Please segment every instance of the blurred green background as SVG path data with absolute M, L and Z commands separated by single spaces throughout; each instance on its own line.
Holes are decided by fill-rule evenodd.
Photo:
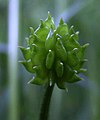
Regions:
M 21 60 L 23 57 L 17 46 L 20 45 L 26 46 L 26 42 L 25 38 L 29 35 L 29 27 L 31 26 L 35 28 L 40 24 L 40 18 L 44 20 L 47 16 L 47 12 L 50 11 L 54 19 L 56 25 L 58 25 L 59 20 L 61 16 L 66 23 L 67 21 L 68 26 L 74 25 L 76 31 L 79 30 L 80 32 L 80 43 L 83 44 L 88 42 L 90 45 L 87 50 L 85 55 L 88 61 L 84 66 L 89 70 L 83 75 L 84 81 L 73 84 L 67 84 L 69 90 L 68 92 L 62 91 L 55 87 L 51 101 L 50 114 L 49 120 L 100 120 L 100 39 L 100 0 L 18 0 L 0 0 L 0 120 L 38 120 L 38 118 L 45 88 L 42 86 L 31 85 L 27 84 L 32 75 L 25 70 L 23 66 L 18 63 L 18 60 Z

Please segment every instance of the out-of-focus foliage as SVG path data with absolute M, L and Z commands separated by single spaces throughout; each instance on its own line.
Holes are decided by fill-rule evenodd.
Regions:
M 56 88 L 58 87 L 55 88 L 52 99 L 50 113 L 50 119 L 53 120 L 66 120 L 64 119 L 73 120 L 99 120 L 100 118 L 100 113 L 99 115 L 100 107 L 100 89 L 100 75 L 99 70 L 100 72 L 100 66 L 99 62 L 100 58 L 100 40 L 99 42 L 100 35 L 99 30 L 100 32 L 100 27 L 99 23 L 100 19 L 100 0 L 83 0 L 85 1 L 79 0 L 42 0 L 44 1 L 38 0 L 20 0 L 20 27 L 19 34 L 20 32 L 19 41 L 19 45 L 25 45 L 26 44 L 24 38 L 28 36 L 29 32 L 29 27 L 31 26 L 36 28 L 38 25 L 41 18 L 43 19 L 46 18 L 47 12 L 50 11 L 55 20 L 55 22 L 57 17 L 61 16 L 65 19 L 69 26 L 73 25 L 75 26 L 75 30 L 79 30 L 80 32 L 79 39 L 80 37 L 80 43 L 84 44 L 85 43 L 89 42 L 91 44 L 90 45 L 86 54 L 85 54 L 87 59 L 88 57 L 88 61 L 86 65 L 84 66 L 89 68 L 88 69 L 87 75 L 88 79 L 87 80 L 86 76 L 84 81 L 77 84 L 71 85 L 68 84 L 69 92 L 67 93 L 61 91 Z M 38 120 L 39 111 L 42 98 L 44 91 L 43 87 L 39 87 L 32 85 L 27 85 L 28 80 L 33 76 L 28 74 L 27 74 L 25 70 L 19 64 L 19 77 L 18 75 L 19 81 L 19 104 L 20 106 L 19 111 L 20 119 L 23 120 Z M 9 97 L 8 90 L 7 59 L 6 44 L 7 46 L 7 8 L 8 4 L 7 0 L 0 0 L 0 119 L 3 120 L 7 120 L 8 110 L 9 112 L 8 105 L 9 100 L 8 102 Z M 22 55 L 19 51 L 19 59 L 22 59 Z M 80 76 L 84 77 L 83 75 Z

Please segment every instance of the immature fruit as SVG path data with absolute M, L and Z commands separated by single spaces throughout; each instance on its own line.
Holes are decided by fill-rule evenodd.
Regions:
M 69 27 L 71 28 L 69 29 L 67 24 L 62 21 L 64 20 L 61 19 L 57 28 L 55 27 L 53 19 L 50 14 L 51 13 L 48 13 L 48 17 L 45 21 L 41 20 L 41 23 L 38 28 L 34 31 L 32 27 L 30 27 L 31 31 L 31 33 L 27 40 L 28 47 L 27 48 L 21 47 L 20 48 L 23 54 L 25 61 L 20 62 L 23 64 L 27 71 L 33 73 L 34 77 L 28 82 L 30 83 L 40 85 L 46 84 L 47 83 L 51 84 L 52 83 L 56 83 L 59 88 L 64 89 L 65 87 L 65 83 L 73 83 L 81 80 L 80 76 L 79 78 L 79 73 L 86 71 L 82 68 L 84 61 L 85 63 L 86 59 L 84 59 L 84 52 L 86 48 L 89 44 L 84 44 L 86 45 L 81 46 L 78 41 L 79 37 L 78 36 L 79 32 L 75 32 L 73 26 Z
M 47 69 L 51 69 L 53 65 L 54 61 L 54 52 L 50 50 L 49 51 L 46 58 L 46 67 Z

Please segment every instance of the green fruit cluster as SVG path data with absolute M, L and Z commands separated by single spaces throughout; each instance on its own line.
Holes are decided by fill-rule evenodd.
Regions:
M 81 79 L 78 74 L 85 71 L 86 70 L 82 68 L 83 64 L 86 60 L 85 58 L 84 60 L 84 52 L 86 48 L 89 44 L 84 44 L 86 45 L 81 46 L 78 41 L 79 38 L 78 37 L 79 32 L 75 32 L 73 27 L 72 25 L 69 29 L 68 26 L 61 18 L 57 28 L 55 27 L 53 19 L 50 14 L 49 12 L 46 20 L 45 21 L 41 20 L 41 22 L 38 28 L 34 31 L 32 27 L 29 29 L 31 29 L 31 33 L 29 37 L 27 39 L 27 48 L 22 47 L 22 45 L 20 48 L 23 54 L 25 61 L 21 61 L 22 65 L 23 64 L 27 71 L 34 74 L 34 77 L 28 82 L 30 83 L 40 85 L 44 84 L 49 83 L 50 85 L 56 83 L 59 88 L 64 89 L 65 87 L 65 83 L 73 83 L 81 80 Z

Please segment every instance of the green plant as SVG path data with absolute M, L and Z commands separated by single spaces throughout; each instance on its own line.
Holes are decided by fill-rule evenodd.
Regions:
M 30 27 L 31 31 L 31 33 L 29 37 L 27 39 L 27 43 L 28 47 L 26 48 L 25 48 L 21 46 L 20 48 L 22 52 L 25 59 L 25 61 L 21 61 L 21 62 L 24 66 L 28 72 L 30 72 L 34 74 L 33 78 L 28 83 L 40 85 L 46 84 L 47 85 L 47 89 L 45 94 L 44 101 L 42 107 L 40 116 L 40 120 L 47 120 L 48 116 L 48 112 L 49 108 L 50 100 L 52 93 L 54 85 L 57 84 L 57 86 L 61 89 L 66 89 L 66 87 L 65 83 L 73 83 L 81 80 L 83 79 L 79 77 L 79 73 L 83 72 L 86 70 L 82 68 L 84 62 L 88 60 L 84 59 L 84 54 L 85 48 L 89 45 L 88 43 L 82 46 L 79 44 L 78 40 L 79 40 L 78 36 L 79 32 L 75 32 L 73 27 L 72 25 L 69 29 L 68 26 L 61 18 L 57 28 L 55 27 L 53 19 L 50 14 L 51 13 L 48 13 L 48 17 L 45 21 L 41 20 L 41 23 L 38 28 L 34 31 L 32 27 Z

